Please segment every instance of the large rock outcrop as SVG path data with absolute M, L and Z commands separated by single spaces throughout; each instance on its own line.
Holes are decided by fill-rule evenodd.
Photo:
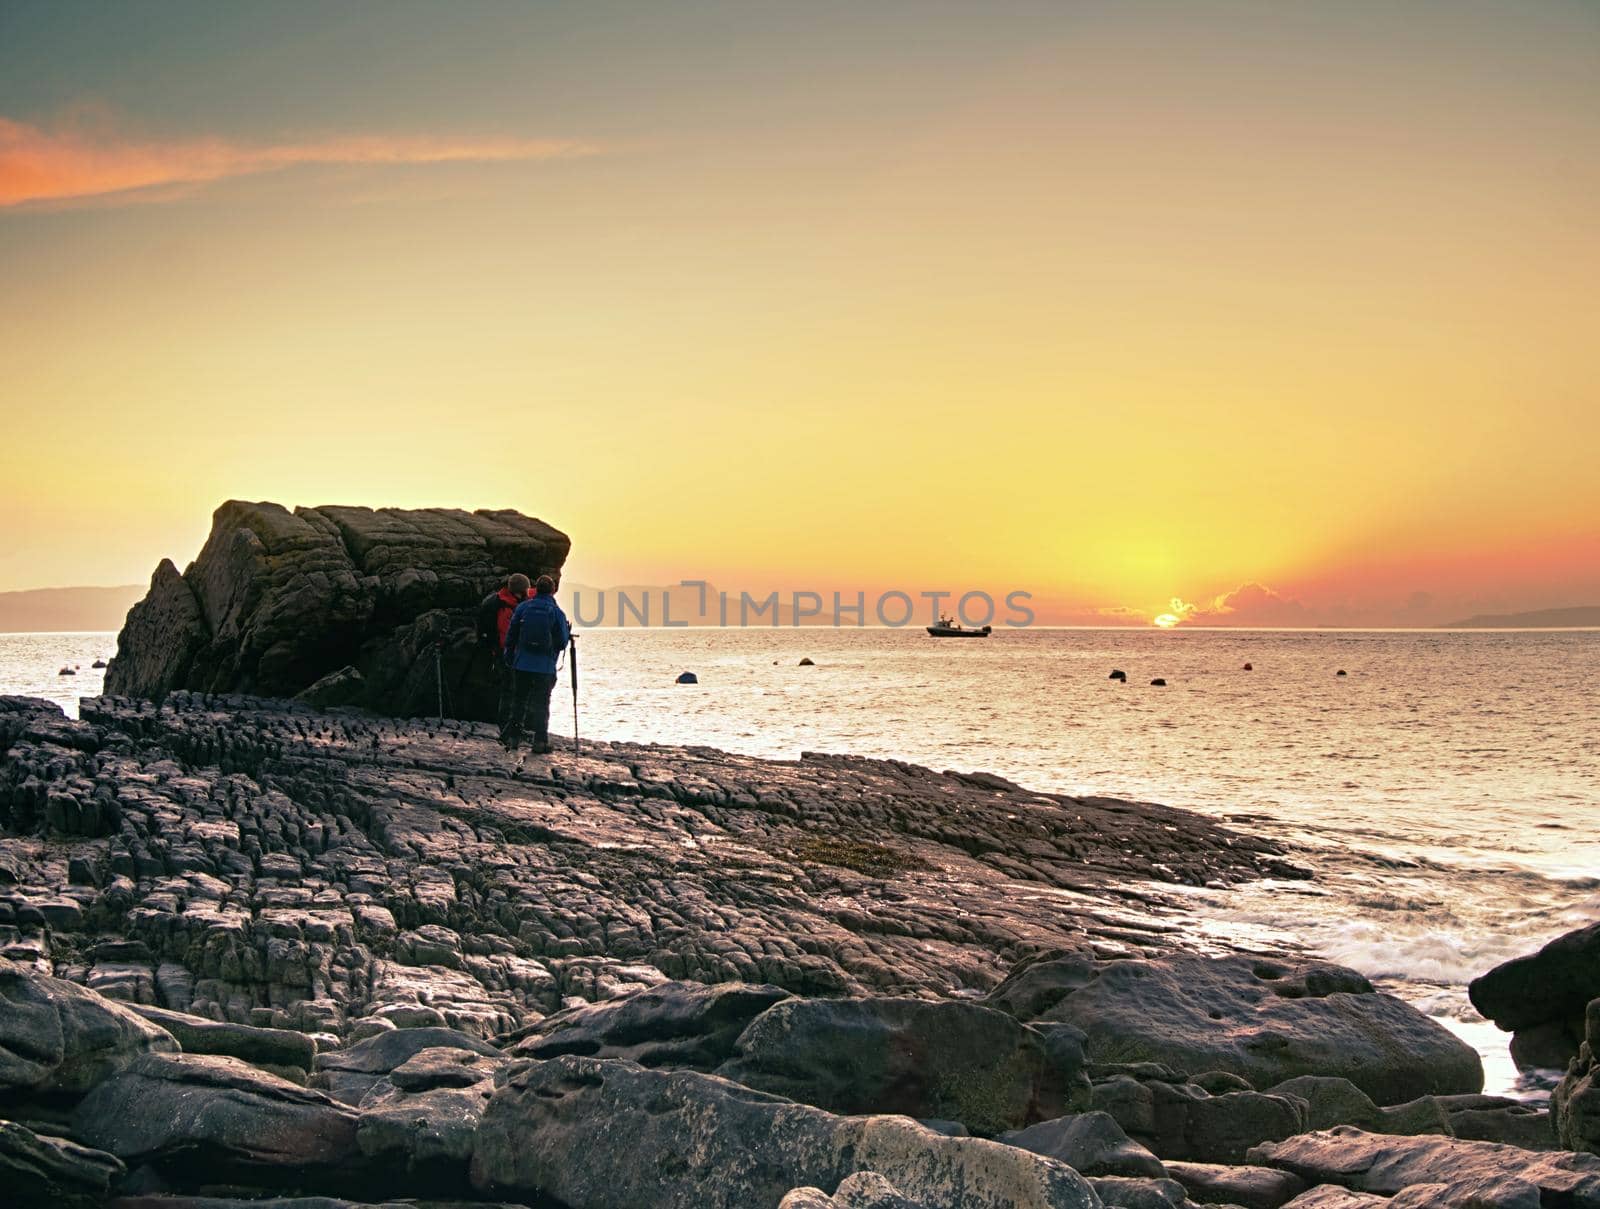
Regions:
M 1600 997 L 1587 1004 L 1585 1038 L 1576 1057 L 1552 1096 L 1552 1109 L 1556 1131 L 1561 1144 L 1570 1149 L 1600 1154 Z
M 1600 922 L 1558 936 L 1538 950 L 1501 964 L 1469 983 L 1469 995 L 1475 1009 L 1502 1029 L 1513 1033 L 1511 1051 L 1520 1066 L 1562 1069 L 1575 1056 L 1584 1036 L 1585 1005 L 1600 995 Z
M 442 679 L 445 712 L 452 717 L 492 719 L 496 693 L 491 667 L 474 645 L 473 610 L 482 597 L 512 572 L 559 575 L 571 542 L 555 528 L 514 511 L 409 510 L 332 506 L 288 510 L 277 504 L 228 501 L 214 514 L 212 531 L 197 559 L 181 574 L 165 559 L 155 571 L 148 595 L 130 611 L 106 676 L 107 692 L 159 699 L 176 689 L 289 697 L 306 692 L 323 705 L 355 705 L 402 717 L 437 713 Z

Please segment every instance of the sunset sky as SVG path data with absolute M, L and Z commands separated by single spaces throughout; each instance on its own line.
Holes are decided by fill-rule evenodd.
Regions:
M 192 559 L 221 500 L 521 508 L 574 536 L 570 577 L 592 585 L 706 579 L 735 588 L 1031 590 L 1048 621 L 1139 620 L 1174 610 L 1192 621 L 1425 625 L 1479 612 L 1600 603 L 1600 5 L 1591 0 L 932 2 L 117 4 L 0 0 L 0 589 L 143 582 L 159 558 Z

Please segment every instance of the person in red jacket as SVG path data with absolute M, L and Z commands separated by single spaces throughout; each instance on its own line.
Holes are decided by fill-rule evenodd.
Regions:
M 504 585 L 484 598 L 479 607 L 477 617 L 477 631 L 480 643 L 490 654 L 499 684 L 497 716 L 503 740 L 508 728 L 514 693 L 514 674 L 507 666 L 503 656 L 508 628 L 515 608 L 532 596 L 529 577 L 519 572 L 510 576 Z

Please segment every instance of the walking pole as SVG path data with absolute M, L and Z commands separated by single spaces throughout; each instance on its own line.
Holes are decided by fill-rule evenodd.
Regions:
M 570 679 L 573 698 L 574 730 L 574 752 L 579 751 L 578 704 L 578 661 L 576 641 L 576 634 L 569 634 L 569 665 Z
M 444 693 L 442 675 L 442 660 L 443 640 L 437 640 L 434 645 L 437 696 L 438 700 L 438 719 L 442 723 L 444 706 Z

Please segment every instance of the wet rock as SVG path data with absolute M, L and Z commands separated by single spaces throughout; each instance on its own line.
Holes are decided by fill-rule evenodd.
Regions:
M 713 985 L 669 981 L 616 1001 L 583 1005 L 546 1017 L 506 1050 L 517 1057 L 549 1058 L 567 1054 L 631 1060 L 647 1067 L 689 1068 L 710 1071 L 734 1056 L 735 1043 L 753 1019 L 791 995 L 780 987 L 733 982 Z
M 1196 1203 L 1234 1205 L 1247 1209 L 1279 1209 L 1307 1190 L 1307 1182 L 1292 1173 L 1268 1168 L 1172 1161 L 1166 1164 L 1168 1175 L 1182 1186 L 1188 1197 Z
M 1305 1074 L 1344 1076 L 1380 1104 L 1396 1104 L 1426 1094 L 1476 1093 L 1482 1089 L 1482 1066 L 1475 1052 L 1441 1026 L 1395 997 L 1378 993 L 1358 973 L 1338 966 L 1234 957 L 1215 958 L 1184 954 L 1152 960 L 1101 960 L 1076 953 L 1023 966 L 988 998 L 996 1006 L 1026 1003 L 1025 1018 L 1068 1022 L 1085 1032 L 1089 1059 L 1157 1062 L 1187 1074 L 1214 1071 L 1231 1072 L 1260 1087 Z
M 151 1006 L 136 1006 L 132 1009 L 143 1018 L 169 1032 L 179 1043 L 184 1053 L 228 1056 L 259 1066 L 296 1068 L 308 1072 L 312 1069 L 316 1046 L 308 1035 L 297 1031 L 263 1028 L 215 1021 Z
M 76 1138 L 132 1164 L 148 1163 L 176 1186 L 191 1189 L 208 1184 L 233 1182 L 272 1187 L 335 1179 L 355 1155 L 357 1114 L 319 1094 L 260 1071 L 232 1057 L 181 1055 L 147 1055 L 97 1085 L 73 1112 L 72 1131 Z
M 1144 1147 L 1129 1138 L 1113 1118 L 1103 1112 L 1088 1112 L 1045 1121 L 1003 1135 L 1000 1141 L 1061 1161 L 1086 1176 L 1113 1176 L 1164 1177 L 1167 1173 L 1161 1162 Z
M 306 691 L 319 705 L 354 704 L 405 717 L 433 711 L 437 703 L 435 643 L 451 709 L 457 716 L 492 720 L 498 692 L 493 671 L 475 648 L 474 611 L 481 598 L 512 572 L 558 575 L 570 547 L 569 538 L 542 522 L 510 511 L 413 510 L 327 507 L 287 510 L 276 504 L 229 501 L 216 510 L 210 535 L 196 560 L 181 576 L 169 561 L 158 566 L 148 595 L 130 611 L 106 674 L 107 692 L 159 699 L 177 688 L 217 693 L 245 691 L 287 697 Z
M 1499 965 L 1470 983 L 1467 991 L 1474 1007 L 1500 1028 L 1513 1033 L 1514 1055 L 1521 1064 L 1561 1068 L 1575 1055 L 1582 1037 L 1585 1006 L 1600 994 L 1600 922 L 1564 934 L 1534 952 Z
M 1161 1158 L 1220 1163 L 1241 1163 L 1247 1151 L 1262 1141 L 1284 1139 L 1306 1129 L 1304 1102 L 1291 1097 L 1246 1091 L 1227 1091 L 1215 1097 L 1198 1085 L 1121 1075 L 1095 1082 L 1091 1100 L 1096 1109 L 1110 1114 L 1129 1135 Z
M 1044 1036 L 1000 1012 L 968 1002 L 889 999 L 824 1000 L 795 998 L 782 1001 L 755 1018 L 736 1042 L 736 1056 L 717 1072 L 745 1085 L 842 1114 L 890 1113 L 961 1121 L 973 1134 L 990 1135 L 1061 1115 L 1073 1105 L 1086 1106 L 1088 1086 L 1081 1068 L 1058 1064 Z
M 168 1033 L 142 1019 L 130 1009 L 76 985 L 32 971 L 0 957 L 0 1093 L 13 1100 L 72 1100 L 85 1094 L 101 1080 L 133 1064 L 147 1054 L 178 1051 L 179 1045 Z
M 0 1119 L 0 1188 L 4 1188 L 4 1203 L 12 1209 L 93 1209 L 102 1203 L 111 1183 L 122 1175 L 125 1166 L 112 1155 L 83 1146 L 66 1139 L 37 1134 L 22 1125 Z
M 1474 1203 L 1494 1206 L 1561 1205 L 1569 1209 L 1594 1209 L 1600 1205 L 1600 1156 L 1530 1151 L 1494 1143 L 1427 1136 L 1400 1137 L 1367 1133 L 1348 1125 L 1262 1145 L 1251 1152 L 1249 1162 L 1288 1171 L 1312 1183 L 1331 1183 L 1360 1192 L 1389 1196 L 1423 1185 L 1441 1185 L 1420 1203 L 1445 1205 Z
M 959 1204 L 969 1209 L 1088 1209 L 1096 1200 L 1081 1176 L 1055 1161 L 983 1139 L 944 1137 L 898 1117 L 840 1117 L 699 1073 L 651 1071 L 632 1063 L 567 1056 L 544 1062 L 518 1063 L 491 1097 L 477 1135 L 471 1173 L 475 1187 L 491 1195 L 546 1196 L 574 1209 L 737 1209 L 778 1202 L 794 1188 L 833 1189 L 855 1171 L 877 1172 L 912 1203 Z

